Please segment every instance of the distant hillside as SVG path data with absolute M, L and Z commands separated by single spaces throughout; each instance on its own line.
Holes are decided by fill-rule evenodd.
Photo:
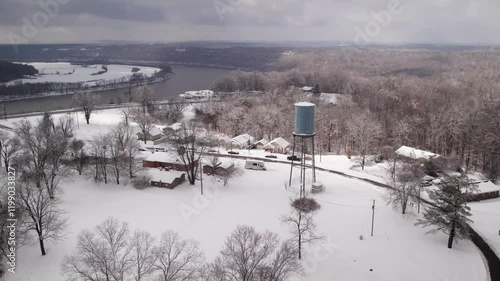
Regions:
M 34 75 L 38 73 L 38 70 L 33 67 L 33 66 L 21 64 L 16 64 L 4 61 L 0 61 L 0 83 L 7 82 L 18 79 L 20 79 L 27 75 Z
M 55 61 L 72 62 L 98 61 L 114 63 L 134 63 L 140 65 L 153 63 L 168 64 L 176 64 L 223 67 L 239 69 L 258 70 L 264 70 L 272 63 L 277 60 L 286 49 L 278 47 L 242 47 L 234 46 L 222 47 L 218 45 L 214 47 L 199 46 L 191 44 L 140 44 L 118 45 L 76 44 L 70 45 L 20 45 L 17 53 L 10 45 L 0 45 L 0 59 L 11 61 L 38 61 L 51 62 Z

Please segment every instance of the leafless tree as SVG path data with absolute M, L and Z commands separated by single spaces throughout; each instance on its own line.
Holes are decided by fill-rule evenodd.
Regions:
M 47 113 L 34 125 L 26 119 L 19 122 L 16 126 L 16 133 L 20 140 L 21 150 L 19 156 L 19 160 L 25 173 L 30 174 L 30 176 L 39 188 L 44 184 L 48 191 L 50 196 L 54 198 L 59 181 L 63 179 L 67 173 L 65 172 L 66 168 L 62 162 L 63 158 L 68 150 L 73 134 L 72 120 L 71 122 L 68 117 L 61 118 L 58 123 L 53 121 L 51 116 Z
M 123 178 L 124 174 L 127 174 L 128 169 L 127 160 L 127 153 L 123 147 L 120 143 L 115 131 L 110 133 L 107 138 L 109 142 L 108 142 L 106 146 L 109 153 L 109 160 L 108 162 L 110 166 L 112 175 L 115 179 L 118 186 L 120 183 L 120 179 Z
M 132 118 L 131 117 L 133 110 L 128 109 L 130 108 L 126 108 L 122 110 L 121 113 L 123 120 L 123 124 L 124 122 L 126 126 L 129 126 L 129 123 Z
M 310 243 L 324 239 L 325 238 L 316 234 L 316 225 L 314 221 L 314 217 L 320 207 L 314 199 L 304 197 L 299 199 L 293 200 L 291 203 L 291 209 L 290 213 L 281 217 L 281 222 L 289 227 L 290 232 L 293 237 L 294 245 L 297 249 L 298 258 L 302 259 L 303 248 L 304 244 Z
M 243 175 L 244 171 L 244 170 L 235 163 L 234 163 L 223 172 L 219 175 L 219 178 L 221 178 L 225 187 L 226 187 L 230 180 Z
M 152 112 L 152 109 L 151 111 L 153 105 L 152 100 L 152 92 L 149 86 L 145 85 L 138 88 L 137 89 L 135 93 L 135 100 L 139 105 L 140 111 L 142 111 L 142 115 L 145 115 Z
M 168 103 L 163 105 L 160 112 L 163 114 L 163 117 L 169 125 L 180 121 L 181 117 L 182 119 L 183 112 L 185 108 L 185 104 L 184 104 L 178 101 L 180 100 L 170 99 Z
M 16 155 L 20 149 L 20 139 L 15 136 L 3 131 L 0 131 L 0 156 L 2 159 L 7 173 L 12 160 Z
M 22 177 L 18 182 L 17 189 L 18 201 L 19 199 L 18 207 L 29 218 L 22 222 L 24 223 L 23 227 L 36 233 L 42 256 L 46 255 L 45 242 L 51 240 L 60 240 L 64 238 L 64 231 L 67 225 L 67 219 L 63 217 L 64 213 L 59 207 L 59 200 L 51 197 L 47 189 L 37 187 L 35 182 L 28 177 Z
M 378 140 L 380 136 L 381 132 L 381 128 L 379 124 L 370 116 L 365 114 L 361 114 L 354 117 L 349 125 L 349 131 L 352 138 L 357 148 L 360 155 L 360 163 L 363 170 L 365 166 L 367 154 L 372 152 L 373 147 Z
M 127 167 L 128 178 L 134 178 L 135 174 L 143 170 L 142 163 L 142 159 L 140 156 L 140 145 L 135 136 L 133 132 L 132 128 L 125 123 L 121 123 L 115 127 L 112 132 L 113 137 L 117 143 L 118 147 L 120 148 L 124 155 L 124 162 Z
M 88 163 L 88 157 L 85 152 L 85 148 L 84 150 L 85 144 L 83 140 L 81 140 L 73 139 L 70 144 L 70 150 L 72 155 L 72 159 L 70 162 L 70 167 L 75 170 L 80 174 L 81 176 L 83 171 Z
M 390 170 L 391 170 L 390 175 L 391 175 L 390 182 L 392 189 L 389 190 L 388 197 L 388 204 L 392 204 L 396 208 L 401 210 L 402 214 L 405 214 L 408 206 L 409 202 L 414 201 L 420 204 L 420 183 L 424 174 L 418 165 L 414 164 L 403 163 L 395 166 L 391 165 Z M 393 172 L 392 169 L 396 169 Z
M 101 99 L 100 95 L 97 94 L 92 92 L 87 91 L 85 92 L 81 92 L 76 94 L 73 98 L 73 102 L 75 106 L 81 109 L 84 113 L 84 114 L 87 124 L 89 124 L 91 116 L 92 113 L 96 111 L 98 105 Z
M 145 112 L 145 113 L 141 110 L 139 109 L 135 109 L 132 115 L 132 120 L 137 123 L 143 136 L 144 144 L 146 144 L 148 139 L 150 138 L 150 133 L 153 128 L 154 128 L 154 123 L 153 125 L 154 120 L 149 113 Z
M 131 249 L 131 253 L 134 266 L 133 266 L 131 271 L 135 281 L 145 281 L 150 280 L 155 270 L 154 265 L 155 267 L 156 258 L 154 250 L 155 239 L 150 233 L 143 231 L 135 231 L 131 239 L 130 245 Z
M 276 234 L 269 232 L 260 233 L 256 232 L 254 228 L 249 226 L 238 226 L 234 232 L 227 238 L 221 251 L 220 255 L 209 268 L 211 280 L 235 281 L 266 280 L 284 281 L 293 275 L 299 275 L 303 272 L 301 265 L 297 258 L 296 248 L 289 242 L 285 242 L 281 244 Z
M 127 86 L 129 87 L 124 88 L 124 94 L 128 103 L 132 103 L 133 102 L 134 92 L 133 87 L 131 86 Z
M 128 273 L 135 265 L 134 260 L 133 247 L 129 247 L 129 229 L 127 223 L 120 223 L 116 218 L 108 218 L 94 229 L 95 231 L 85 230 L 80 233 L 77 240 L 77 245 L 72 255 L 65 257 L 61 266 L 62 272 L 67 276 L 67 280 L 75 281 L 80 280 L 107 281 L 123 281 L 128 280 Z M 144 256 L 143 252 L 140 257 Z
M 93 157 L 93 163 L 89 167 L 92 172 L 93 177 L 95 182 L 101 182 L 108 183 L 109 173 L 110 173 L 109 168 L 110 165 L 109 160 L 109 152 L 110 134 L 101 134 L 95 137 L 94 137 L 90 144 L 91 146 L 91 153 Z
M 156 261 L 154 267 L 158 272 L 155 280 L 168 281 L 173 281 L 177 280 L 182 281 L 196 280 L 200 276 L 204 258 L 197 241 L 182 239 L 178 233 L 169 231 L 163 233 L 159 242 L 154 250 Z
M 169 136 L 170 141 L 174 148 L 175 154 L 179 157 L 185 168 L 190 184 L 194 186 L 199 170 L 199 163 L 206 148 L 217 145 L 217 141 L 213 134 L 198 126 L 194 121 L 182 123 L 182 129 Z

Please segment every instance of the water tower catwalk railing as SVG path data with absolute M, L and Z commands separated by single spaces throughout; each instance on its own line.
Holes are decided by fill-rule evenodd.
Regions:
M 299 168 L 300 166 L 300 198 L 306 197 L 306 169 L 308 168 L 306 162 L 306 156 L 308 151 L 312 151 L 312 182 L 316 183 L 315 158 L 315 132 L 314 128 L 315 108 L 314 104 L 306 102 L 303 102 L 295 104 L 295 129 L 293 133 L 294 138 L 293 140 L 289 187 L 292 183 L 293 169 L 295 165 L 295 160 L 297 155 L 296 152 L 297 148 L 300 147 Z M 310 144 L 310 147 L 307 145 Z

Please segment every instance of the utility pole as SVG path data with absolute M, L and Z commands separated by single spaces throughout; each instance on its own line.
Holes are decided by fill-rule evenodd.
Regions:
M 201 190 L 201 195 L 203 195 L 203 172 L 202 161 L 198 161 L 200 162 L 200 174 Z
M 375 199 L 373 200 L 372 211 L 372 224 L 371 231 L 371 235 L 373 238 L 374 223 L 375 207 Z

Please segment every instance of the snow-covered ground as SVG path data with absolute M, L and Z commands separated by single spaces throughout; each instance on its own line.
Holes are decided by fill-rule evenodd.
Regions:
M 294 196 L 294 192 L 285 190 L 283 182 L 287 179 L 288 165 L 267 163 L 268 171 L 246 171 L 242 177 L 235 179 L 226 187 L 209 177 L 204 180 L 206 197 L 199 197 L 199 186 L 191 187 L 187 183 L 172 190 L 153 188 L 140 191 L 128 186 L 100 185 L 76 176 L 73 181 L 63 183 L 62 207 L 66 210 L 70 221 L 67 240 L 49 244 L 49 254 L 41 258 L 37 245 L 25 247 L 19 250 L 18 272 L 14 275 L 9 274 L 6 280 L 25 281 L 54 281 L 63 280 L 58 266 L 65 255 L 70 254 L 76 243 L 76 236 L 82 229 L 91 228 L 110 216 L 129 222 L 131 227 L 146 230 L 156 235 L 167 229 L 177 230 L 182 236 L 199 240 L 208 260 L 214 259 L 220 249 L 226 236 L 239 224 L 253 225 L 260 231 L 268 229 L 278 233 L 285 239 L 289 235 L 285 227 L 279 223 L 279 216 L 288 212 L 290 198 Z M 309 246 L 303 262 L 309 274 L 304 280 L 343 280 L 356 281 L 367 280 L 380 281 L 401 280 L 410 281 L 433 280 L 487 280 L 485 269 L 478 251 L 471 242 L 459 242 L 452 251 L 446 248 L 446 239 L 445 235 L 427 236 L 421 228 L 413 226 L 415 218 L 412 214 L 404 217 L 383 204 L 383 191 L 363 182 L 325 173 L 319 173 L 320 180 L 327 186 L 326 192 L 315 196 L 322 206 L 317 218 L 319 232 L 329 238 L 325 246 L 332 251 L 325 257 L 325 252 L 315 255 L 315 249 L 321 245 Z M 370 238 L 371 218 L 371 206 L 373 198 L 377 200 L 375 235 Z M 196 208 L 197 214 L 189 216 L 182 214 L 181 208 Z M 210 196 L 218 188 L 218 195 Z
M 40 256 L 38 245 L 26 246 L 18 250 L 17 274 L 7 274 L 7 281 L 63 281 L 59 266 L 64 256 L 70 254 L 75 247 L 77 234 L 83 229 L 92 228 L 110 216 L 129 222 L 132 229 L 142 229 L 157 235 L 168 228 L 177 231 L 184 237 L 199 240 L 209 262 L 217 255 L 225 239 L 238 224 L 252 225 L 259 231 L 269 230 L 279 233 L 283 239 L 290 237 L 287 228 L 280 224 L 279 217 L 289 211 L 289 203 L 296 193 L 293 188 L 285 188 L 290 169 L 289 165 L 278 163 L 266 163 L 267 171 L 256 171 L 246 170 L 242 176 L 231 180 L 226 188 L 209 176 L 204 178 L 205 197 L 199 195 L 199 184 L 193 187 L 186 183 L 173 190 L 154 188 L 139 191 L 128 185 L 97 184 L 83 177 L 74 176 L 72 180 L 60 184 L 63 190 L 62 205 L 70 222 L 66 240 L 48 244 L 48 256 Z M 326 192 L 314 196 L 322 206 L 316 218 L 319 233 L 329 238 L 324 242 L 307 247 L 304 263 L 308 275 L 302 280 L 395 281 L 449 280 L 458 281 L 484 281 L 488 279 L 481 255 L 472 243 L 461 241 L 451 250 L 446 248 L 447 237 L 442 234 L 425 236 L 425 230 L 414 226 L 416 214 L 403 216 L 386 204 L 383 198 L 386 191 L 359 180 L 350 179 L 324 172 L 318 172 L 318 180 L 325 184 Z M 84 124 L 83 115 L 79 114 L 79 127 L 75 137 L 89 140 L 94 136 L 106 132 L 121 120 L 119 109 L 101 111 L 92 116 L 90 125 Z M 366 173 L 351 168 L 354 162 L 343 156 L 323 156 L 318 165 L 377 178 L 381 168 L 368 168 Z M 376 202 L 374 237 L 370 237 L 373 198 Z M 269 154 L 262 151 L 250 151 L 251 156 Z M 7 120 L 0 123 L 12 127 L 15 120 Z M 185 209 L 195 210 L 194 216 L 183 213 Z M 244 167 L 244 160 L 235 160 L 239 166 Z M 278 155 L 280 159 L 286 159 L 286 155 Z
M 34 77 L 21 79 L 9 82 L 7 85 L 13 85 L 20 82 L 25 83 L 42 83 L 46 82 L 73 83 L 82 82 L 90 86 L 96 85 L 101 81 L 109 81 L 119 79 L 124 79 L 128 80 L 133 73 L 132 68 L 139 68 L 140 70 L 136 72 L 147 76 L 151 76 L 156 72 L 161 70 L 159 68 L 139 66 L 121 65 L 113 65 L 115 64 L 106 65 L 108 69 L 106 73 L 95 75 L 91 75 L 103 70 L 101 65 L 94 65 L 84 66 L 61 62 L 62 63 L 48 63 L 36 62 L 34 63 L 26 63 L 39 70 L 39 74 Z
M 473 215 L 472 219 L 474 222 L 472 226 L 479 234 L 493 249 L 498 256 L 500 256 L 500 198 L 471 203 L 470 202 L 471 211 Z

